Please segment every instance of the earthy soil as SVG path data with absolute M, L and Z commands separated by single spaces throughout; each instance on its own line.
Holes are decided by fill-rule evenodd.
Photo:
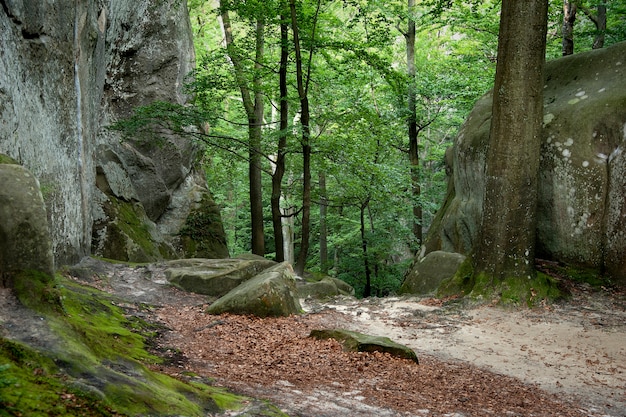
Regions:
M 252 397 L 268 399 L 293 417 L 392 416 L 626 416 L 626 294 L 610 289 L 592 290 L 584 286 L 573 286 L 571 300 L 534 309 L 506 310 L 493 306 L 469 306 L 460 301 L 394 297 L 362 300 L 338 298 L 325 302 L 302 300 L 306 313 L 300 316 L 265 319 L 229 315 L 211 316 L 203 312 L 211 300 L 203 296 L 182 292 L 168 286 L 159 265 L 131 267 L 87 260 L 69 272 L 73 278 L 125 298 L 129 314 L 140 311 L 143 319 L 159 322 L 166 327 L 154 342 L 154 350 L 169 359 L 160 370 L 184 378 L 195 377 Z M 420 363 L 394 358 L 386 354 L 344 352 L 337 342 L 308 338 L 311 328 L 346 328 L 374 335 L 387 336 L 416 350 Z M 10 317 L 14 327 L 24 326 L 16 316 L 17 308 L 4 312 L 11 303 L 5 303 L 0 310 L 0 319 Z M 252 402 L 249 409 L 223 415 L 255 416 Z M 144 308 L 134 309 L 133 304 L 142 304 Z

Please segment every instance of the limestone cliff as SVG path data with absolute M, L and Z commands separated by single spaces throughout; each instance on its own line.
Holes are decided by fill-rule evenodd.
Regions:
M 626 282 L 626 155 L 626 90 L 626 42 L 604 49 L 573 55 L 547 63 L 544 94 L 545 108 L 539 191 L 537 239 L 537 256 L 597 271 L 621 282 Z M 488 94 L 479 100 L 461 130 L 450 153 L 452 175 L 450 179 L 446 201 L 433 222 L 423 249 L 424 253 L 440 249 L 466 254 L 471 252 L 480 225 L 484 187 L 484 167 L 491 115 L 491 96 Z
M 186 2 L 177 0 L 58 0 L 54 2 L 39 2 L 22 0 L 0 0 L 0 151 L 19 161 L 39 178 L 46 205 L 57 264 L 71 263 L 92 252 L 103 256 L 138 261 L 188 255 L 179 241 L 179 232 L 184 229 L 190 214 L 196 219 L 200 213 L 213 220 L 213 242 L 192 245 L 195 254 L 219 257 L 227 256 L 217 209 L 211 199 L 204 180 L 195 170 L 197 151 L 192 144 L 175 137 L 169 138 L 170 144 L 159 148 L 129 141 L 121 142 L 119 136 L 105 128 L 108 124 L 128 115 L 133 107 L 159 99 L 185 103 L 183 88 L 184 78 L 193 67 L 194 55 Z M 211 251 L 197 248 L 211 247 Z

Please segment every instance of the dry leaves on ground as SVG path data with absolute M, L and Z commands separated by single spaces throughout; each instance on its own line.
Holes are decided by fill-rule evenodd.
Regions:
M 339 344 L 332 340 L 317 340 L 307 337 L 312 329 L 340 327 L 347 318 L 340 313 L 330 310 L 285 318 L 260 318 L 230 315 L 211 316 L 204 313 L 204 306 L 189 307 L 165 307 L 158 311 L 158 316 L 171 331 L 164 334 L 159 342 L 164 346 L 180 350 L 185 359 L 176 366 L 165 366 L 161 369 L 174 375 L 187 371 L 210 378 L 222 385 L 251 396 L 261 393 L 281 407 L 288 401 L 294 401 L 294 393 L 304 395 L 321 388 L 352 396 L 354 400 L 401 413 L 423 413 L 427 409 L 430 416 L 452 413 L 475 416 L 489 415 L 556 416 L 586 416 L 575 404 L 563 401 L 533 386 L 526 385 L 513 378 L 484 371 L 465 363 L 441 361 L 431 356 L 418 352 L 420 364 L 379 353 L 362 353 L 344 352 Z

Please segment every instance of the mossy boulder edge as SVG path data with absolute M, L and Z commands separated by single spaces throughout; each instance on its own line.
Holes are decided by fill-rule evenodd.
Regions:
M 334 339 L 341 343 L 345 351 L 362 352 L 380 352 L 387 353 L 395 357 L 411 360 L 419 364 L 417 356 L 415 352 L 407 346 L 397 343 L 386 337 L 366 335 L 358 332 L 341 329 L 333 329 L 329 330 L 312 330 L 309 337 L 320 339 Z

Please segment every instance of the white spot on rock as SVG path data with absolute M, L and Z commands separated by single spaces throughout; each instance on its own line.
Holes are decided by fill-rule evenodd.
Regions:
M 573 138 L 568 138 L 565 143 L 564 145 L 567 146 L 571 146 L 574 142 Z
M 589 162 L 585 160 L 585 161 L 582 162 L 582 166 L 586 168 L 587 167 L 589 166 Z
M 550 113 L 548 113 L 544 115 L 543 122 L 544 126 L 548 124 L 553 121 L 554 117 L 555 117 L 554 114 Z
M 598 93 L 602 93 L 606 91 L 606 88 L 600 88 L 602 89 L 598 90 Z
M 576 93 L 576 97 L 582 97 L 586 95 L 585 91 L 584 90 L 582 91 L 578 91 L 580 92 Z

